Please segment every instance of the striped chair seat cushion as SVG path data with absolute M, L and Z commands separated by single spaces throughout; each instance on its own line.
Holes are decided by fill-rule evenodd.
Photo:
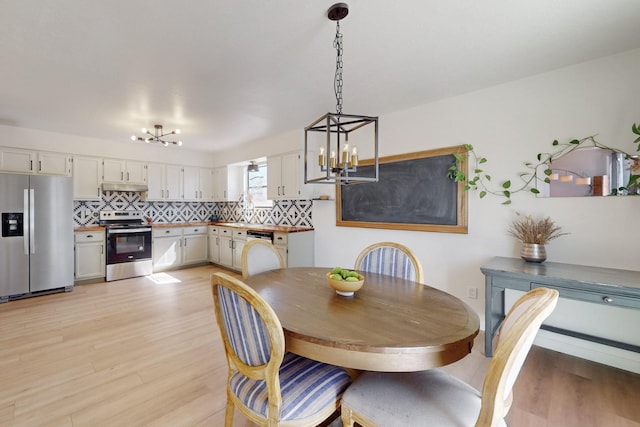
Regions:
M 302 420 L 311 416 L 324 409 L 337 400 L 351 382 L 349 375 L 341 368 L 312 360 L 290 353 L 285 353 L 284 359 L 279 371 L 282 400 L 280 415 L 281 421 Z M 237 372 L 230 377 L 230 389 L 234 394 L 245 406 L 263 417 L 267 417 L 267 404 L 268 406 L 266 383 L 262 380 L 252 380 Z
M 411 260 L 406 253 L 396 248 L 387 246 L 381 246 L 372 250 L 363 257 L 359 269 L 370 272 L 388 275 L 414 281 L 416 280 L 416 270 Z

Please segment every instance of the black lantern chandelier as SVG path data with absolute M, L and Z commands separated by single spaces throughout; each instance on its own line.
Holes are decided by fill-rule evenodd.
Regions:
M 182 141 L 168 141 L 162 138 L 171 135 L 176 135 L 181 133 L 180 129 L 177 129 L 170 132 L 164 133 L 162 124 L 155 124 L 154 127 L 154 133 L 151 133 L 148 129 L 144 128 L 141 129 L 142 134 L 143 133 L 147 135 L 143 137 L 133 135 L 131 138 L 132 141 L 143 141 L 147 143 L 159 143 L 165 146 L 171 144 L 179 146 L 182 146 Z
M 336 113 L 328 113 L 316 120 L 305 128 L 305 148 L 304 179 L 305 183 L 319 183 L 343 185 L 378 181 L 379 160 L 378 155 L 378 117 L 342 114 L 342 95 L 343 81 L 342 77 L 343 63 L 343 48 L 342 35 L 340 31 L 340 20 L 347 16 L 349 11 L 347 3 L 336 3 L 330 7 L 327 14 L 329 19 L 336 22 L 336 35 L 334 41 L 334 46 L 337 52 L 334 82 L 334 91 L 336 98 Z M 372 156 L 372 160 L 358 161 L 362 153 L 368 156 Z M 316 158 L 318 169 L 311 167 Z

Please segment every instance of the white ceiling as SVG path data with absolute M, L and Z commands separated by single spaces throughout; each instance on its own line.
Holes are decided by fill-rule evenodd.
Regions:
M 185 149 L 214 151 L 303 127 L 326 112 L 335 112 L 333 81 L 336 54 L 333 44 L 336 25 L 325 16 L 333 0 L 118 0 L 98 1 L 76 0 L 0 0 L 0 124 L 124 141 L 141 128 L 161 123 L 166 129 L 181 128 Z M 377 115 L 640 47 L 640 1 L 636 0 L 349 0 L 350 14 L 340 23 L 344 39 L 344 114 Z

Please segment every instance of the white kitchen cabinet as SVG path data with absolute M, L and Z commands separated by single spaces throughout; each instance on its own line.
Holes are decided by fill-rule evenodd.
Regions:
M 219 227 L 215 226 L 209 226 L 208 229 L 209 236 L 208 243 L 209 248 L 208 253 L 208 258 L 210 262 L 218 264 L 220 263 L 220 246 Z
M 242 229 L 219 227 L 219 264 L 232 269 L 239 271 L 241 270 L 241 259 L 243 247 L 246 242 L 246 230 Z
M 154 201 L 169 201 L 182 200 L 182 167 L 177 165 L 150 163 L 147 166 L 147 175 L 148 187 L 147 200 Z
M 172 227 L 168 228 L 153 228 L 153 266 L 154 272 L 173 269 L 188 265 L 207 262 L 208 246 L 208 230 L 206 225 L 204 226 Z
M 102 158 L 90 157 L 74 156 L 72 160 L 73 178 L 73 198 L 79 200 L 100 200 L 102 192 L 101 190 L 102 180 Z
M 34 170 L 34 163 L 36 159 L 36 153 L 32 151 L 22 149 L 6 147 L 2 147 L 0 150 L 0 170 L 4 172 L 23 173 L 32 173 Z
M 243 168 L 238 166 L 225 166 L 223 167 L 215 168 L 212 173 L 213 179 L 213 191 L 214 201 L 237 201 L 242 193 L 243 191 L 243 176 L 242 172 Z
M 246 235 L 246 230 L 240 229 L 234 229 L 233 234 L 233 264 L 232 268 L 241 271 L 242 267 L 242 254 L 244 246 L 246 243 L 247 233 Z
M 207 202 L 214 201 L 214 173 L 213 169 L 207 168 L 199 168 L 199 189 L 200 201 Z
M 105 233 L 102 229 L 98 231 L 84 232 L 78 232 L 74 233 L 74 241 L 75 243 L 74 250 L 75 259 L 74 272 L 75 281 L 105 277 Z
M 219 228 L 219 264 L 227 267 L 232 268 L 234 259 L 233 248 L 233 230 L 228 228 Z
M 108 183 L 119 183 L 138 184 L 142 185 L 147 183 L 147 164 L 144 162 L 130 161 L 118 159 L 103 159 L 103 182 Z
M 282 256 L 285 263 L 285 267 L 305 267 L 314 266 L 314 230 L 288 233 L 275 232 L 273 242 L 274 246 Z
M 52 175 L 67 176 L 71 176 L 71 156 L 67 154 L 48 152 L 37 152 L 37 163 L 35 167 L 38 174 Z
M 199 171 L 197 167 L 192 167 L 184 166 L 183 169 L 183 192 L 184 200 L 189 201 L 199 201 Z
M 212 169 L 206 168 L 202 168 L 187 166 L 183 166 L 183 188 L 182 193 L 185 201 L 214 201 L 213 173 Z
M 194 227 L 187 227 L 183 228 L 183 264 L 187 265 L 207 262 L 208 244 L 207 226 L 198 226 Z
M 182 228 L 154 228 L 152 233 L 153 235 L 153 272 L 174 269 L 182 265 Z
M 303 184 L 303 157 L 301 152 L 298 151 L 274 156 L 267 157 L 267 195 L 270 200 L 285 200 L 311 198 L 313 197 L 313 187 Z
M 45 152 L 41 152 L 23 149 L 6 147 L 0 147 L 0 171 L 4 172 L 37 174 L 50 175 L 71 176 L 71 156 L 63 153 Z

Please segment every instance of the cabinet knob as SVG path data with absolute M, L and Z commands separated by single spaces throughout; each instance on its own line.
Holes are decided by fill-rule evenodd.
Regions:
M 605 295 L 602 299 L 604 303 L 609 304 L 607 303 L 612 303 L 613 301 L 614 300 L 610 297 L 606 296 Z
M 168 233 L 170 233 L 170 230 L 165 230 L 166 235 Z

